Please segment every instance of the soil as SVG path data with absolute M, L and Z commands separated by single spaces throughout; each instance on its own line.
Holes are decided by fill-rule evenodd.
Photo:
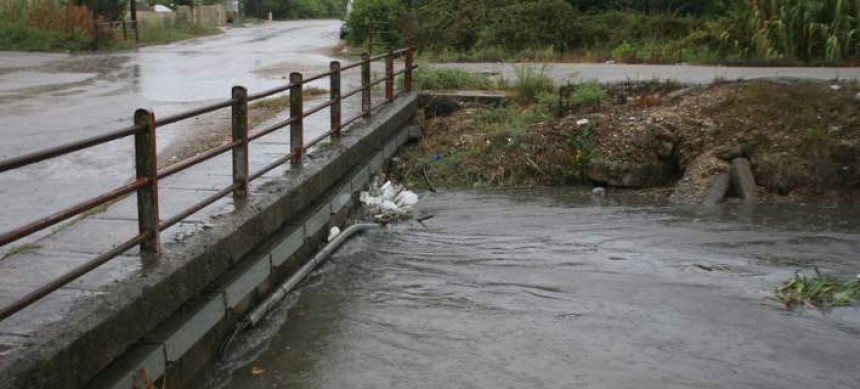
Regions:
M 510 125 L 486 120 L 493 110 L 473 108 L 463 109 L 448 117 L 430 119 L 425 124 L 425 138 L 416 149 L 405 151 L 395 163 L 394 173 L 416 184 L 424 174 L 447 186 L 539 186 L 589 182 L 597 185 L 639 190 L 657 187 L 655 195 L 668 196 L 672 191 L 664 189 L 684 179 L 688 185 L 706 186 L 714 174 L 727 171 L 728 161 L 738 157 L 748 158 L 761 191 L 761 200 L 771 202 L 814 202 L 820 204 L 860 205 L 860 84 L 842 82 L 757 81 L 716 84 L 686 88 L 670 84 L 611 86 L 608 100 L 599 106 L 585 109 L 574 108 L 556 117 L 530 124 L 512 136 L 510 130 L 491 128 Z M 663 166 L 670 179 L 656 181 L 629 179 L 629 175 L 655 171 L 652 166 Z M 585 169 L 577 163 L 588 163 L 587 174 L 581 174 Z M 589 119 L 585 128 L 582 119 Z

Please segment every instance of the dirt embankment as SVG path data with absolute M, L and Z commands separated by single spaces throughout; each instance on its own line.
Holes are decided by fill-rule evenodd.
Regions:
M 681 88 L 671 85 L 651 85 L 646 88 L 614 86 L 602 104 L 588 108 L 578 108 L 562 113 L 518 107 L 499 109 L 465 108 L 451 116 L 427 120 L 425 139 L 415 148 L 406 150 L 394 163 L 393 172 L 407 181 L 421 184 L 425 175 L 440 185 L 457 186 L 527 186 L 587 183 L 620 188 L 675 188 L 657 192 L 671 194 L 673 201 L 684 203 L 702 202 L 716 183 L 723 183 L 727 195 L 740 191 L 738 177 L 731 181 L 727 178 L 746 166 L 757 185 L 758 199 L 769 201 L 809 201 L 860 204 L 860 107 L 858 84 L 781 81 L 716 84 L 708 87 Z

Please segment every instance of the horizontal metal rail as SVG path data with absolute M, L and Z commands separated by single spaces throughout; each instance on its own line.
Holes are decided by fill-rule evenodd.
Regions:
M 132 126 L 124 129 L 58 146 L 37 152 L 6 160 L 0 162 L 0 173 L 19 168 L 71 153 L 123 138 L 133 135 L 141 129 L 136 126 Z
M 0 236 L 0 246 L 7 244 L 44 229 L 117 199 L 143 187 L 149 183 L 145 180 L 137 180 L 96 197 L 85 201 L 74 206 L 58 212 L 50 216 L 40 219 L 29 224 L 6 233 Z
M 393 101 L 395 95 L 392 91 L 395 77 L 404 75 L 403 89 L 397 96 L 411 91 L 414 49 L 406 48 L 371 57 L 364 53 L 362 60 L 345 66 L 333 61 L 330 70 L 304 79 L 300 73 L 292 73 L 288 84 L 250 95 L 244 87 L 234 87 L 231 99 L 156 119 L 152 111 L 140 110 L 135 112 L 133 126 L 14 158 L 0 161 L 0 173 L 13 170 L 127 137 L 134 137 L 137 176 L 135 180 L 108 192 L 0 235 L 0 247 L 56 224 L 137 192 L 139 234 L 31 292 L 5 307 L 0 308 L 0 320 L 5 319 L 115 257 L 139 245 L 142 253 L 157 253 L 160 248 L 160 233 L 232 193 L 237 200 L 248 196 L 248 183 L 289 162 L 295 167 L 301 166 L 304 151 L 311 149 L 326 140 L 340 138 L 342 130 L 363 118 L 369 118 L 372 112 Z M 161 169 L 156 166 L 156 129 L 226 108 L 232 109 L 232 141 L 220 145 Z M 158 213 L 158 182 L 228 152 L 233 152 L 233 184 L 211 195 L 161 222 Z M 248 152 L 251 142 L 286 127 L 290 127 L 291 151 L 273 161 L 255 173 L 249 175 Z M 285 92 L 290 94 L 290 118 L 253 133 L 248 128 L 249 102 Z M 303 121 L 307 117 L 318 113 L 329 107 L 331 119 L 330 129 L 307 142 L 303 142 Z M 304 111 L 303 93 L 305 85 L 327 78 L 331 82 L 330 98 Z M 362 86 L 341 95 L 341 73 L 354 68 L 361 68 Z M 343 122 L 341 105 L 344 99 L 362 94 L 362 111 Z M 371 82 L 370 75 L 371 62 L 385 59 L 385 77 Z M 386 99 L 375 105 L 371 104 L 371 87 L 386 82 Z M 394 57 L 406 56 L 404 70 L 393 72 Z

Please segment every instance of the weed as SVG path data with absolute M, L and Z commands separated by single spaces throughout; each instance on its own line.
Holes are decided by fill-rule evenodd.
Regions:
M 26 253 L 34 251 L 43 247 L 39 244 L 33 243 L 26 243 L 11 249 L 4 255 L 0 259 L 1 260 L 9 257 L 14 255 Z
M 414 85 L 416 89 L 423 90 L 452 90 L 475 89 L 482 90 L 493 89 L 493 82 L 488 77 L 458 69 L 438 68 L 430 68 L 422 67 L 414 74 Z
M 524 65 L 515 67 L 516 80 L 511 88 L 513 90 L 516 100 L 520 103 L 525 105 L 536 102 L 539 96 L 546 93 L 552 93 L 555 87 L 552 79 L 545 75 L 545 65 L 537 70 L 531 66 Z
M 606 93 L 596 81 L 590 81 L 578 86 L 571 95 L 571 103 L 578 107 L 589 107 L 598 106 L 603 102 L 606 97 Z
M 832 276 L 822 275 L 816 267 L 814 277 L 806 277 L 798 272 L 781 286 L 774 290 L 773 297 L 783 303 L 788 309 L 792 309 L 796 306 L 810 305 L 816 307 L 826 309 L 832 307 L 855 305 L 860 299 L 860 280 L 844 281 Z

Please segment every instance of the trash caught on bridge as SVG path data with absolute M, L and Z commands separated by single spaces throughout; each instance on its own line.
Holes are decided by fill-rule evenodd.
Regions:
M 376 222 L 384 224 L 397 221 L 411 219 L 414 215 L 415 208 L 419 199 L 417 194 L 400 185 L 387 180 L 383 185 L 379 185 L 380 178 L 377 175 L 371 183 L 368 191 L 361 192 L 360 197 L 360 201 L 365 207 L 366 214 L 373 218 Z

